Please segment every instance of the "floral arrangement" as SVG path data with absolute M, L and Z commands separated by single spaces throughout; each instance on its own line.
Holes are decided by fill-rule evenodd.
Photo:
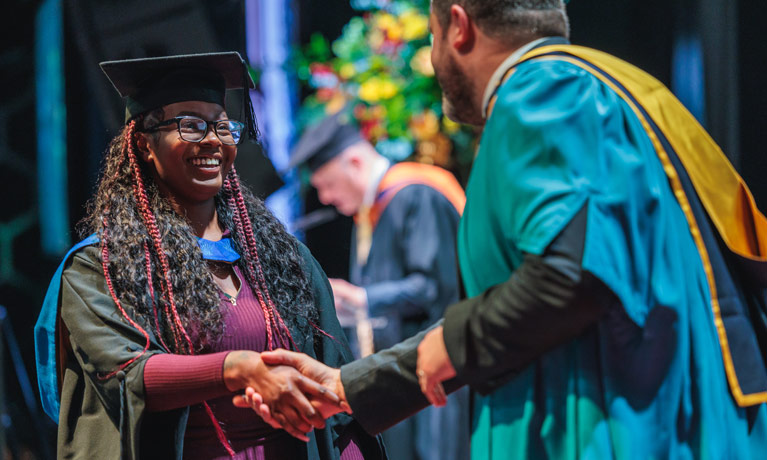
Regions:
M 473 157 L 474 132 L 451 121 L 442 114 L 441 101 L 442 93 L 436 80 L 430 58 L 431 51 L 428 22 L 429 0 L 352 0 L 352 7 L 363 11 L 362 16 L 352 18 L 344 28 L 342 35 L 331 44 L 321 35 L 314 35 L 309 43 L 298 55 L 298 75 L 314 92 L 304 100 L 299 116 L 299 125 L 306 126 L 349 105 L 364 137 L 377 147 L 378 151 L 395 162 L 407 159 L 443 166 L 458 172 L 468 167 Z

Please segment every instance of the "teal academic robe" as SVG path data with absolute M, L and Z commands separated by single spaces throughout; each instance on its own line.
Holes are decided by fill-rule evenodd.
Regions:
M 653 143 L 636 111 L 605 80 L 557 55 L 520 63 L 498 90 L 497 99 L 486 124 L 467 188 L 467 202 L 458 235 L 460 268 L 468 297 L 476 296 L 509 279 L 528 254 L 540 255 L 582 208 L 588 211 L 581 268 L 607 285 L 619 301 L 617 307 L 632 321 L 636 337 L 623 341 L 613 340 L 625 323 L 615 323 L 616 315 L 605 315 L 583 333 L 546 352 L 520 370 L 512 359 L 486 363 L 499 374 L 512 373 L 511 381 L 487 394 L 476 396 L 473 416 L 472 459 L 681 458 L 762 459 L 767 451 L 767 409 L 764 403 L 741 407 L 731 396 L 706 270 L 691 226 Z M 459 304 L 447 310 L 444 328 L 447 347 L 460 378 L 478 386 L 487 375 L 481 371 L 483 343 L 493 338 L 482 336 L 498 317 L 485 310 L 469 316 Z M 667 347 L 639 357 L 631 352 L 656 333 L 672 338 Z M 730 341 L 742 340 L 746 353 L 753 353 L 754 330 L 746 327 Z M 660 378 L 646 385 L 641 376 L 660 371 Z M 659 312 L 664 312 L 665 322 L 650 321 Z M 513 343 L 514 330 L 508 330 L 509 343 Z

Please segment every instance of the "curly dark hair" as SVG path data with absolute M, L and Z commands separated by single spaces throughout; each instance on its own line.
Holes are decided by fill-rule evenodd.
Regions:
M 154 330 L 159 341 L 172 353 L 195 354 L 222 338 L 224 327 L 219 292 L 188 221 L 176 212 L 151 179 L 142 162 L 136 159 L 136 129 L 140 120 L 129 123 L 113 140 L 107 150 L 96 193 L 88 204 L 87 213 L 80 226 L 81 234 L 98 233 L 108 286 L 118 306 L 129 321 L 133 318 L 140 329 Z M 249 285 L 259 298 L 267 321 L 268 347 L 291 347 L 292 337 L 282 319 L 307 338 L 311 338 L 318 315 L 297 242 L 267 209 L 262 201 L 240 186 L 236 172 L 233 167 L 214 201 L 221 227 L 230 230 L 234 247 L 242 255 L 237 265 Z

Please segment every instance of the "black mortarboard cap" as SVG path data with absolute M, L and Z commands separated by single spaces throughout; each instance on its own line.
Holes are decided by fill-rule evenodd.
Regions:
M 246 121 L 251 139 L 257 139 L 257 131 L 251 101 L 247 90 L 255 87 L 248 70 L 247 65 L 238 52 L 192 54 L 101 62 L 100 66 L 117 91 L 126 100 L 126 122 L 157 108 L 177 102 L 196 100 L 215 103 L 225 107 L 225 94 L 227 89 L 245 89 L 243 99 Z
M 334 114 L 327 116 L 317 123 L 309 127 L 303 134 L 293 151 L 288 166 L 288 170 L 304 163 L 313 172 L 341 153 L 348 147 L 363 140 L 360 132 L 347 110 L 342 110 Z

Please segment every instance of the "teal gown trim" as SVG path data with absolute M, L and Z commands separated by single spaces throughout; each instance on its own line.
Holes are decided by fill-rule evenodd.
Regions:
M 240 255 L 234 249 L 230 238 L 224 237 L 217 241 L 213 241 L 198 237 L 197 240 L 200 248 L 203 254 L 203 258 L 207 260 L 233 263 L 240 259 Z
M 546 353 L 507 384 L 486 397 L 476 396 L 473 417 L 472 459 L 601 458 L 637 459 L 664 458 L 757 459 L 767 453 L 767 410 L 762 403 L 750 416 L 735 404 L 730 395 L 709 302 L 709 293 L 701 259 L 681 210 L 646 132 L 629 106 L 607 86 L 580 67 L 561 61 L 531 61 L 523 63 L 500 89 L 493 112 L 487 122 L 467 188 L 467 202 L 458 235 L 461 271 L 468 296 L 475 296 L 509 278 L 525 253 L 540 254 L 584 205 L 588 216 L 582 267 L 602 280 L 619 298 L 628 321 L 613 314 L 569 343 Z M 674 340 L 649 357 L 637 359 L 632 353 L 642 341 L 669 334 Z M 655 385 L 630 377 L 655 372 L 663 368 L 665 378 Z M 666 322 L 650 321 L 660 311 L 673 319 Z
M 34 328 L 35 351 L 38 383 L 42 405 L 45 412 L 52 420 L 58 424 L 60 407 L 58 377 L 57 373 L 56 332 L 56 326 L 58 318 L 58 302 L 61 284 L 61 277 L 66 263 L 76 251 L 88 245 L 97 244 L 99 240 L 97 235 L 93 234 L 72 247 L 67 253 L 56 271 L 48 288 L 39 317 Z

